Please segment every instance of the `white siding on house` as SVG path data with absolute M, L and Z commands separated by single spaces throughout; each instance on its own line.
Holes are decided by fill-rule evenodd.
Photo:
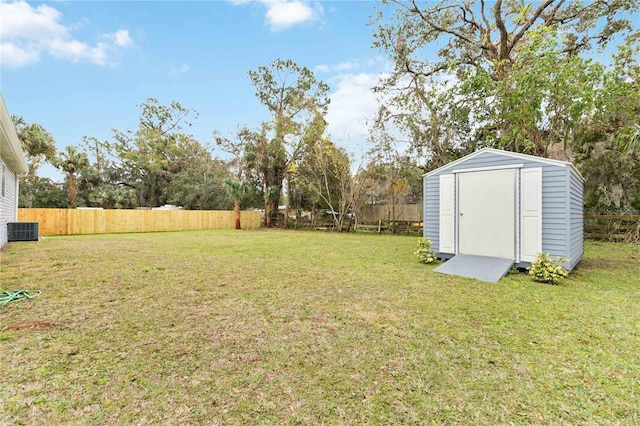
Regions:
M 0 193 L 0 247 L 4 246 L 7 242 L 7 223 L 13 221 L 17 221 L 17 205 L 18 179 L 17 175 L 24 174 L 28 171 L 28 167 L 16 131 L 1 94 L 0 92 L 0 171 L 2 174 L 2 190 Z
M 4 168 L 4 196 L 0 195 L 0 247 L 7 243 L 7 223 L 17 221 L 16 212 L 16 207 L 15 203 L 17 198 L 16 189 L 16 183 L 17 181 L 15 173 L 9 168 L 2 158 L 0 158 L 0 174 Z

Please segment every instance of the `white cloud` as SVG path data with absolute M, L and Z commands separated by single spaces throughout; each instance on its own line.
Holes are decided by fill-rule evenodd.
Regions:
M 322 14 L 323 10 L 321 5 L 317 2 L 312 3 L 307 0 L 257 0 L 256 2 L 266 7 L 266 20 L 273 31 L 285 30 L 293 26 L 307 22 L 318 20 Z M 237 6 L 252 3 L 251 1 L 245 0 L 231 0 L 231 3 Z
M 107 34 L 107 38 L 112 38 L 116 45 L 124 48 L 132 46 L 133 41 L 129 34 L 128 30 L 121 29 L 111 35 Z
M 57 22 L 63 16 L 60 12 L 46 4 L 42 4 L 34 8 L 24 1 L 20 1 L 10 3 L 2 2 L 1 30 L 3 38 L 19 38 L 33 41 L 37 41 L 48 38 L 58 38 L 66 36 L 67 30 Z
M 337 64 L 333 66 L 333 69 L 337 71 L 348 71 L 358 67 L 359 65 L 359 61 L 354 60 L 352 61 L 345 61 Z
M 177 67 L 172 67 L 170 71 L 170 76 L 175 76 L 186 73 L 188 70 L 189 72 L 190 66 L 187 64 L 182 64 L 181 66 Z
M 388 64 L 384 58 L 376 56 L 369 58 L 353 58 L 332 64 L 326 63 L 317 65 L 313 68 L 318 73 L 329 74 L 319 77 L 329 83 L 333 90 L 330 95 L 330 102 L 326 119 L 328 123 L 328 130 L 334 141 L 344 146 L 356 155 L 362 155 L 362 149 L 366 148 L 370 124 L 378 112 L 379 104 L 378 95 L 373 92 L 373 88 L 379 83 L 380 79 L 388 77 Z
M 0 35 L 2 39 L 1 62 L 8 67 L 18 67 L 38 62 L 44 53 L 55 57 L 75 61 L 85 60 L 98 65 L 109 64 L 111 58 L 119 53 L 121 49 L 132 46 L 133 42 L 127 30 L 121 29 L 113 33 L 103 34 L 100 41 L 93 44 L 75 39 L 71 33 L 72 25 L 66 27 L 60 23 L 62 15 L 58 10 L 45 4 L 38 5 L 34 7 L 22 0 L 15 2 L 2 2 L 2 13 L 0 17 Z
M 336 89 L 330 96 L 331 101 L 326 119 L 329 124 L 328 129 L 332 136 L 339 139 L 343 138 L 350 139 L 364 139 L 368 136 L 367 121 L 374 116 L 378 108 L 378 102 L 372 89 L 377 83 L 382 74 L 374 74 L 360 73 L 358 74 L 348 74 L 340 76 Z
M 277 30 L 282 29 L 286 29 L 294 25 L 302 23 L 313 19 L 314 15 L 313 9 L 307 4 L 300 1 L 276 1 L 263 3 L 268 7 L 266 15 L 272 29 Z
M 9 42 L 2 42 L 0 45 L 0 56 L 2 64 L 3 64 L 9 67 L 15 68 L 38 62 L 40 58 L 38 51 L 24 49 Z
M 314 68 L 316 72 L 324 73 L 335 72 L 339 72 L 337 73 L 348 71 L 354 72 L 355 70 L 360 69 L 384 66 L 386 61 L 380 57 L 372 57 L 374 58 L 358 59 L 351 59 L 333 64 L 319 64 Z

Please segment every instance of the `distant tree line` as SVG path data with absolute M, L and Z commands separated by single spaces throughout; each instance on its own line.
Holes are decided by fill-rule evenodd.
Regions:
M 258 98 L 272 116 L 256 128 L 241 126 L 231 136 L 212 131 L 213 146 L 200 142 L 187 132 L 198 113 L 176 102 L 166 105 L 151 97 L 141 105 L 138 128 L 124 131 L 114 130 L 111 140 L 103 141 L 86 136 L 78 145 L 69 145 L 58 153 L 53 137 L 40 125 L 26 123 L 20 116 L 13 119 L 29 163 L 29 174 L 23 178 L 20 189 L 20 206 L 70 208 L 83 206 L 116 209 L 155 207 L 171 203 L 188 209 L 235 209 L 238 228 L 240 208 L 264 208 L 265 226 L 288 226 L 289 215 L 280 214 L 281 206 L 299 216 L 303 211 L 324 215 L 335 224 L 335 229 L 344 229 L 346 216 L 353 220 L 365 203 L 391 200 L 395 202 L 406 196 L 421 196 L 420 170 L 408 160 L 400 170 L 376 157 L 364 167 L 355 167 L 352 157 L 344 148 L 337 146 L 326 133 L 329 86 L 316 79 L 312 71 L 289 60 L 276 60 L 249 73 Z M 64 183 L 38 176 L 38 169 L 46 161 L 64 173 Z
M 226 162 L 213 157 L 211 151 L 182 130 L 190 125 L 189 118 L 195 113 L 174 102 L 168 106 L 160 105 L 157 100 L 151 98 L 142 104 L 138 130 L 115 131 L 111 141 L 101 141 L 92 137 L 86 137 L 76 146 L 70 145 L 60 152 L 56 151 L 53 137 L 37 124 L 27 124 L 19 117 L 13 117 L 29 163 L 29 174 L 22 179 L 20 191 L 20 207 L 44 207 L 73 208 L 78 206 L 116 208 L 155 207 L 170 203 L 181 205 L 188 209 L 226 209 L 232 201 L 225 190 L 224 181 L 230 176 Z M 38 167 L 46 160 L 64 173 L 66 179 L 62 183 L 38 176 Z M 29 143 L 29 135 L 38 136 L 39 143 Z

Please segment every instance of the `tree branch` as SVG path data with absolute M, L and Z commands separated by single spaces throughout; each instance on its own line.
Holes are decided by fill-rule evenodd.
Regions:
M 538 18 L 542 15 L 546 8 L 552 4 L 554 0 L 546 0 L 539 6 L 533 14 L 513 37 L 509 45 L 508 49 L 507 54 L 510 55 L 516 45 L 519 41 L 524 35 L 533 25 Z M 565 0 L 560 0 L 552 12 L 551 17 L 555 17 L 557 12 Z
M 439 32 L 451 35 L 477 47 L 482 48 L 481 44 L 480 44 L 461 33 L 452 29 L 444 27 L 439 26 L 423 13 L 420 9 L 416 4 L 416 0 L 411 0 L 412 5 L 413 3 L 413 8 L 409 9 L 410 12 L 417 14 L 420 18 L 422 20 L 435 30 Z M 438 9 L 437 12 L 439 12 L 445 9 Z
M 507 58 L 508 46 L 508 32 L 506 28 L 505 24 L 502 18 L 502 9 L 501 11 L 502 2 L 501 0 L 497 0 L 492 10 L 496 24 L 500 34 L 500 41 L 499 39 L 500 48 L 498 60 L 503 60 Z

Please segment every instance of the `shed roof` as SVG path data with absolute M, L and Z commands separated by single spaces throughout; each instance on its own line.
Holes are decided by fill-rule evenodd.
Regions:
M 0 95 L 0 155 L 11 169 L 18 175 L 26 174 L 28 170 L 28 166 L 18 137 L 15 128 L 7 110 L 1 92 Z
M 584 178 L 575 166 L 575 165 L 570 162 L 546 158 L 540 157 L 508 151 L 491 148 L 483 148 L 477 151 L 424 174 L 423 176 L 429 176 L 443 171 L 456 165 L 485 153 L 490 153 L 515 159 L 540 162 L 540 163 L 564 167 L 570 167 L 584 183 Z

